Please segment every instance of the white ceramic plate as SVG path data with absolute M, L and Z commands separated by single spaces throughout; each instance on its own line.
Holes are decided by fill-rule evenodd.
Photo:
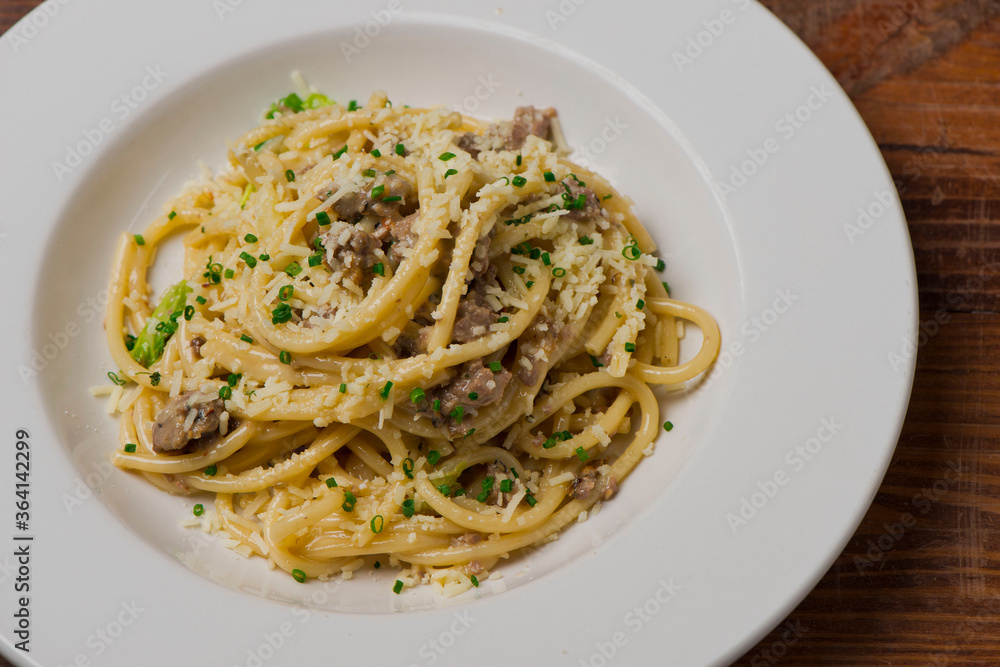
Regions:
M 357 664 L 702 665 L 731 661 L 780 620 L 810 590 L 848 540 L 875 493 L 896 442 L 911 386 L 916 316 L 914 267 L 905 223 L 887 170 L 851 103 L 813 56 L 775 19 L 758 5 L 736 1 L 597 4 L 576 0 L 479 6 L 445 3 L 201 0 L 64 3 L 49 0 L 0 40 L 0 248 L 6 316 L 0 326 L 4 363 L 0 552 L 0 593 L 8 610 L 28 596 L 30 653 L 20 652 L 9 616 L 0 629 L 5 655 L 22 665 L 102 664 L 293 665 L 324 658 Z M 116 427 L 86 390 L 111 370 L 98 315 L 113 241 L 122 228 L 139 231 L 202 160 L 218 166 L 225 143 L 255 123 L 260 108 L 290 90 L 288 73 L 295 68 L 336 99 L 364 98 L 379 87 L 398 103 L 442 104 L 486 117 L 508 117 L 518 104 L 555 105 L 577 154 L 629 194 L 663 250 L 674 295 L 706 306 L 721 323 L 724 351 L 710 380 L 663 404 L 675 427 L 597 517 L 501 568 L 503 578 L 444 605 L 420 589 L 394 596 L 390 576 L 301 585 L 177 526 L 193 501 L 168 497 L 105 463 Z M 25 531 L 15 528 L 15 452 L 18 428 L 30 433 L 30 520 Z M 17 593 L 16 547 L 30 544 L 30 591 Z

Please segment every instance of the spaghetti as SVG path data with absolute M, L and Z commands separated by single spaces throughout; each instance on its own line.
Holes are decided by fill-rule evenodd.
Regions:
M 122 415 L 115 464 L 172 493 L 215 493 L 215 526 L 246 555 L 261 555 L 300 579 L 350 572 L 377 557 L 407 567 L 402 582 L 437 581 L 449 595 L 477 584 L 502 556 L 548 539 L 614 491 L 651 447 L 659 428 L 658 403 L 650 385 L 680 386 L 709 368 L 719 348 L 719 329 L 704 309 L 669 298 L 653 242 L 625 199 L 600 176 L 566 160 L 555 111 L 519 108 L 514 120 L 488 124 L 445 109 L 395 108 L 378 92 L 364 106 L 336 104 L 315 93 L 281 99 L 265 120 L 234 143 L 227 168 L 189 184 L 140 235 L 123 234 L 115 251 L 105 323 L 110 351 L 124 378 L 111 403 Z M 184 277 L 151 308 L 147 273 L 161 243 L 183 230 Z M 682 320 L 696 324 L 704 336 L 699 353 L 683 364 L 677 359 Z

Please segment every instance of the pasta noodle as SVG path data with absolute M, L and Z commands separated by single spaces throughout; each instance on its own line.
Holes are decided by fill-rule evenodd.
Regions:
M 363 105 L 339 105 L 314 92 L 280 99 L 262 123 L 231 144 L 228 167 L 190 183 L 140 235 L 122 234 L 114 256 L 105 325 L 118 383 L 135 385 L 111 398 L 123 413 L 114 463 L 173 493 L 213 493 L 217 527 L 245 553 L 265 557 L 300 580 L 356 570 L 360 558 L 401 565 L 405 584 L 433 580 L 451 595 L 479 582 L 501 557 L 549 538 L 598 502 L 611 497 L 660 432 L 655 386 L 681 386 L 710 367 L 719 349 L 719 329 L 704 309 L 669 298 L 653 242 L 624 198 L 602 177 L 567 160 L 554 111 L 519 107 L 514 120 L 490 124 L 441 108 L 393 107 L 381 91 Z M 176 233 L 183 233 L 183 279 L 152 304 L 147 275 L 159 247 Z M 697 355 L 681 364 L 678 340 L 681 320 L 696 324 L 704 338 Z

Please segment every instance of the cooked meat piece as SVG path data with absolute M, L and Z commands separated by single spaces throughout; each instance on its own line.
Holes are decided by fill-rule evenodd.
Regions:
M 435 427 L 447 426 L 452 435 L 464 434 L 474 427 L 474 418 L 479 408 L 493 404 L 500 400 L 512 377 L 510 372 L 503 368 L 495 373 L 483 364 L 481 359 L 474 359 L 465 363 L 456 377 L 446 384 L 442 385 L 427 393 L 427 398 L 423 403 L 422 412 L 429 412 Z M 461 419 L 452 414 L 459 407 L 463 408 Z M 440 400 L 440 411 L 433 411 L 434 400 Z
M 570 192 L 563 194 L 564 207 L 570 211 L 565 217 L 576 220 L 584 220 L 603 215 L 603 210 L 593 190 L 578 183 L 572 178 L 567 178 L 560 183 Z M 581 194 L 583 199 L 581 204 L 580 198 Z
M 477 544 L 482 540 L 482 536 L 480 533 L 472 532 L 468 532 L 456 538 L 452 538 L 451 542 L 453 546 L 469 546 Z
M 547 140 L 550 131 L 551 121 L 556 115 L 556 111 L 551 108 L 540 110 L 530 106 L 516 108 L 513 121 L 502 121 L 490 125 L 482 136 L 468 132 L 459 137 L 456 143 L 459 148 L 468 152 L 473 159 L 477 159 L 480 152 L 490 150 L 520 150 L 530 134 Z
M 216 395 L 193 391 L 189 391 L 174 398 L 157 413 L 152 430 L 153 450 L 157 453 L 184 453 L 198 449 L 208 443 L 219 429 L 221 415 L 225 410 L 224 401 Z
M 571 493 L 575 499 L 586 500 L 593 491 L 596 485 L 598 475 L 596 466 L 589 464 L 581 470 L 581 472 L 571 484 Z
M 499 316 L 489 308 L 478 305 L 471 300 L 466 299 L 459 302 L 452 334 L 452 342 L 465 343 L 477 340 L 489 332 L 490 325 L 496 322 Z
M 509 471 L 506 465 L 499 461 L 495 461 L 487 465 L 487 475 L 493 477 L 495 481 L 486 501 L 487 504 L 498 504 L 502 498 L 504 504 L 506 505 L 514 494 L 513 491 L 505 493 L 500 491 L 500 483 L 502 479 L 507 479 Z
M 542 373 L 548 363 L 534 356 L 542 349 L 548 358 L 555 349 L 557 334 L 553 320 L 542 311 L 520 337 L 518 345 L 518 353 L 519 357 L 527 358 L 532 367 L 526 369 L 521 363 L 517 364 L 518 379 L 526 386 L 535 386 L 541 378 Z
M 383 218 L 401 218 L 400 210 L 413 204 L 414 187 L 411 183 L 396 174 L 387 175 L 381 174 L 373 180 L 367 183 L 362 190 L 349 193 L 337 200 L 331 208 L 342 221 L 354 222 L 367 213 Z M 330 188 L 314 195 L 323 201 Z M 373 191 L 378 193 L 372 197 Z
M 375 232 L 375 237 L 384 242 L 388 238 L 389 244 L 385 251 L 389 259 L 397 266 L 406 258 L 402 250 L 413 248 L 417 239 L 417 234 L 413 231 L 412 226 L 419 218 L 419 211 L 402 218 L 392 217 L 385 220 Z
M 546 140 L 549 133 L 552 118 L 556 116 L 556 111 L 551 108 L 540 110 L 532 106 L 516 108 L 513 122 L 509 138 L 505 144 L 505 149 L 514 150 L 521 148 L 529 135 L 534 135 Z
M 356 285 L 363 286 L 366 277 L 370 277 L 372 268 L 378 260 L 376 253 L 380 248 L 380 244 L 374 237 L 358 227 L 341 221 L 336 221 L 330 224 L 329 230 L 319 235 L 326 250 L 325 262 L 332 272 L 342 271 L 345 278 L 350 278 Z
M 479 278 L 484 278 L 487 283 L 491 283 L 496 276 L 497 270 L 495 266 L 489 261 L 489 250 L 496 228 L 494 227 L 488 234 L 480 237 L 475 246 L 471 257 L 469 266 L 472 272 L 472 276 L 466 282 L 471 282 Z M 485 284 L 481 288 L 485 290 Z
M 467 570 L 470 575 L 478 576 L 483 574 L 487 571 L 478 560 L 474 560 L 469 562 L 467 566 Z
M 189 345 L 193 352 L 195 356 L 201 357 L 200 350 L 202 346 L 206 343 L 206 339 L 201 336 L 194 336 L 189 343 Z

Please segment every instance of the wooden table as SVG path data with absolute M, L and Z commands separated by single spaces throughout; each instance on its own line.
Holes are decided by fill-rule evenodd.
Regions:
M 1000 144 L 1000 0 L 763 0 L 765 4 L 812 48 L 851 96 L 878 143 L 900 191 L 913 242 L 926 341 L 920 347 L 913 395 L 896 453 L 872 507 L 844 551 L 817 586 L 779 627 L 737 661 L 737 665 L 1000 665 L 1000 532 L 994 533 L 1000 499 L 1000 273 Z M 39 3 L 35 0 L 0 0 L 0 33 Z

